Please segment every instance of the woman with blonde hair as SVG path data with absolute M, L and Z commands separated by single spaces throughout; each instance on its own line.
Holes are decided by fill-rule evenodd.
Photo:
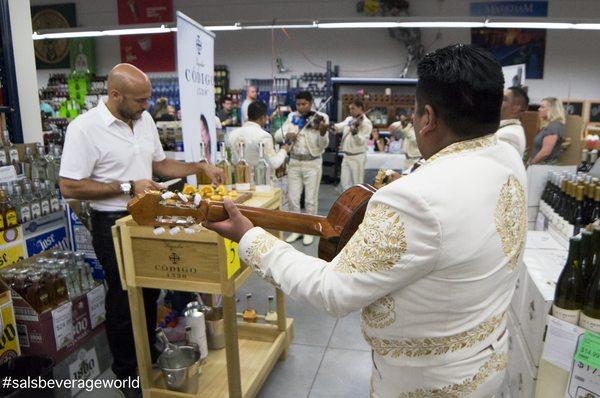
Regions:
M 546 124 L 535 137 L 534 142 L 534 147 L 531 153 L 530 164 L 538 164 L 542 163 L 549 164 L 557 163 L 561 150 L 561 144 L 565 138 L 565 129 L 566 119 L 562 101 L 553 97 L 543 98 L 541 105 L 538 109 L 538 113 L 542 121 L 542 125 Z

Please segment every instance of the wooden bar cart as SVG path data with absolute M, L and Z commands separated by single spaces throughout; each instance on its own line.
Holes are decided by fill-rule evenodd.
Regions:
M 278 359 L 285 360 L 293 334 L 293 320 L 285 316 L 284 294 L 276 288 L 278 324 L 274 325 L 263 323 L 244 323 L 236 312 L 235 292 L 251 274 L 251 269 L 239 261 L 236 244 L 224 239 L 212 231 L 203 230 L 191 235 L 185 233 L 154 235 L 152 227 L 139 226 L 128 216 L 117 221 L 112 231 L 122 284 L 128 293 L 142 391 L 145 398 L 190 397 L 216 398 L 221 397 L 250 398 L 256 395 Z M 167 391 L 161 372 L 152 369 L 146 324 L 146 317 L 141 288 L 155 288 L 222 295 L 225 336 L 225 349 L 210 351 L 199 376 L 195 377 L 188 392 Z M 273 209 L 280 209 L 282 191 L 274 189 L 268 193 L 255 193 L 244 205 Z

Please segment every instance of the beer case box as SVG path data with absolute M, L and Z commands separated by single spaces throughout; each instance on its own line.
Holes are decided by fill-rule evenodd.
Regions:
M 100 285 L 86 293 L 49 311 L 38 313 L 29 303 L 12 290 L 14 302 L 14 308 L 20 345 L 23 354 L 42 355 L 52 356 L 57 363 L 76 350 L 91 334 L 103 324 L 105 315 L 104 308 L 104 286 Z
M 0 364 L 1 364 L 21 354 L 17 331 L 17 328 L 10 289 L 4 284 L 0 284 L 0 329 L 2 336 L 0 340 Z

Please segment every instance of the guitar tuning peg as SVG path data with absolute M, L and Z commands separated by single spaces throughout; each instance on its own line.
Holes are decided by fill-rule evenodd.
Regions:
M 178 195 L 178 196 L 182 202 L 187 203 L 188 203 L 189 200 L 188 200 L 187 196 L 180 192 L 176 194 Z
M 169 230 L 169 234 L 171 235 L 174 235 L 178 234 L 181 230 L 181 228 L 177 226 L 172 228 Z
M 202 199 L 201 195 L 197 193 L 194 196 L 194 206 L 197 207 L 199 206 Z
M 197 230 L 193 228 L 189 227 L 185 227 L 187 228 L 184 228 L 184 232 L 187 234 L 193 234 L 197 232 Z
M 157 235 L 161 235 L 165 233 L 165 229 L 162 227 L 158 227 L 153 229 L 153 234 L 159 236 Z

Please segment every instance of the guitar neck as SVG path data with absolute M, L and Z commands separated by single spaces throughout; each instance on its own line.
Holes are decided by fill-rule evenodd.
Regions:
M 244 216 L 245 216 L 256 226 L 268 229 L 318 236 L 328 239 L 340 235 L 340 229 L 333 227 L 326 217 L 316 215 L 312 215 L 251 207 L 247 206 L 239 205 L 237 207 Z M 207 221 L 221 221 L 228 218 L 228 214 L 221 203 L 212 202 L 209 205 L 207 216 Z

